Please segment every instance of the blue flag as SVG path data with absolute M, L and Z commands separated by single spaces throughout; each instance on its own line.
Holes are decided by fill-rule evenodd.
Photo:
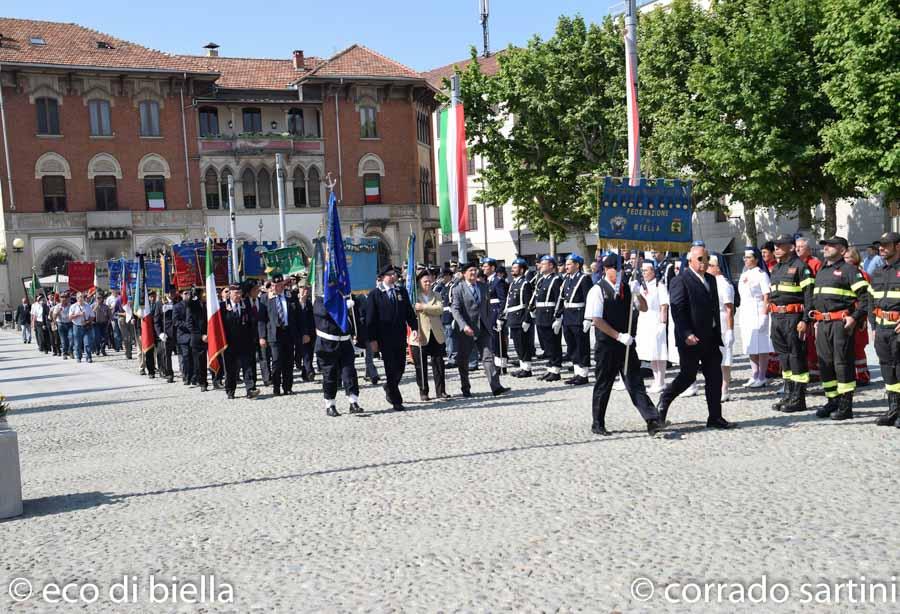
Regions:
M 335 196 L 332 191 L 329 198 L 328 210 L 327 243 L 324 276 L 324 303 L 327 311 L 337 325 L 346 333 L 349 329 L 349 323 L 348 312 L 345 299 L 349 296 L 351 291 L 349 271 L 347 265 Z
M 415 233 L 411 233 L 408 241 L 407 258 L 406 286 L 410 299 L 411 304 L 415 305 L 417 298 L 416 268 L 415 265 L 415 247 L 416 237 Z

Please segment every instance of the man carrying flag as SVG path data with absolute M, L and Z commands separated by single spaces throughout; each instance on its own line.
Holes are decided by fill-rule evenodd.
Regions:
M 207 344 L 207 367 L 217 375 L 222 367 L 219 357 L 225 350 L 227 345 L 222 315 L 220 308 L 215 281 L 211 239 L 208 238 L 206 242 L 205 266 L 206 306 L 207 321 L 206 332 L 202 340 Z
M 151 380 L 156 377 L 155 346 L 156 338 L 153 318 L 156 307 L 156 292 L 148 289 L 144 275 L 144 257 L 140 255 L 138 274 L 137 292 L 143 292 L 142 299 L 137 314 L 140 319 L 140 338 L 143 367 Z
M 358 377 L 355 367 L 355 356 L 353 337 L 358 336 L 360 323 L 356 318 L 344 248 L 335 196 L 331 191 L 328 208 L 327 257 L 325 264 L 323 296 L 314 298 L 313 313 L 316 332 L 315 352 L 322 371 L 326 416 L 339 417 L 335 402 L 339 380 L 343 383 L 345 395 L 350 402 L 349 413 L 360 413 Z
M 122 342 L 125 352 L 126 359 L 131 360 L 134 340 L 134 328 L 132 322 L 133 317 L 132 306 L 129 300 L 128 285 L 129 267 L 126 261 L 123 257 L 120 261 L 121 297 L 121 305 L 122 311 L 116 313 L 122 337 Z

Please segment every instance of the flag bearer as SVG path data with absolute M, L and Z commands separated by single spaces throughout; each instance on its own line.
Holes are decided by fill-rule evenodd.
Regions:
M 900 429 L 900 234 L 893 232 L 887 232 L 878 241 L 879 253 L 884 263 L 874 270 L 870 290 L 873 308 L 871 318 L 875 331 L 875 349 L 878 356 L 888 398 L 888 411 L 877 419 L 877 424 L 881 426 L 894 426 Z

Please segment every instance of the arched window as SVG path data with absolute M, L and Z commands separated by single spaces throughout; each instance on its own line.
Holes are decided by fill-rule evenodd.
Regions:
M 57 271 L 61 274 L 66 274 L 67 268 L 67 263 L 74 260 L 74 256 L 64 249 L 57 249 L 48 255 L 44 260 L 40 268 L 40 277 L 55 275 Z
M 298 166 L 295 170 L 293 176 L 293 194 L 295 207 L 299 208 L 303 208 L 307 207 L 306 184 L 306 179 L 302 168 Z
M 309 168 L 308 177 L 308 201 L 310 207 L 320 207 L 321 205 L 320 181 L 319 170 L 315 167 Z
M 208 209 L 219 209 L 221 205 L 219 190 L 218 178 L 215 169 L 210 168 L 205 172 L 204 183 L 204 188 L 206 199 L 206 204 Z
M 272 208 L 272 183 L 270 173 L 264 168 L 259 171 L 257 176 L 258 202 L 260 208 Z
M 203 137 L 217 136 L 219 134 L 218 113 L 217 109 L 214 107 L 201 107 L 198 112 L 199 113 L 200 131 L 200 136 Z
M 421 203 L 427 205 L 432 204 L 432 197 L 431 180 L 430 169 L 422 167 L 420 169 L 420 195 Z
M 226 167 L 221 173 L 220 187 L 221 203 L 223 209 L 229 209 L 229 200 L 228 177 L 232 176 L 231 170 Z
M 377 261 L 379 270 L 383 267 L 391 263 L 392 259 L 391 250 L 384 240 L 379 240 L 377 247 Z
M 298 108 L 291 108 L 288 113 L 288 130 L 290 134 L 297 136 L 304 136 L 304 121 L 303 110 Z
M 243 173 L 241 179 L 243 191 L 243 205 L 245 209 L 255 209 L 257 205 L 256 178 L 252 170 L 248 168 Z

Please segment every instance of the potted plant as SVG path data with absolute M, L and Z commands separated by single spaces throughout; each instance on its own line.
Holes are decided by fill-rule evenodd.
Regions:
M 17 433 L 8 426 L 7 418 L 10 408 L 4 395 L 0 395 L 0 519 L 8 518 L 21 515 L 23 510 L 22 503 L 21 474 L 19 458 Z

